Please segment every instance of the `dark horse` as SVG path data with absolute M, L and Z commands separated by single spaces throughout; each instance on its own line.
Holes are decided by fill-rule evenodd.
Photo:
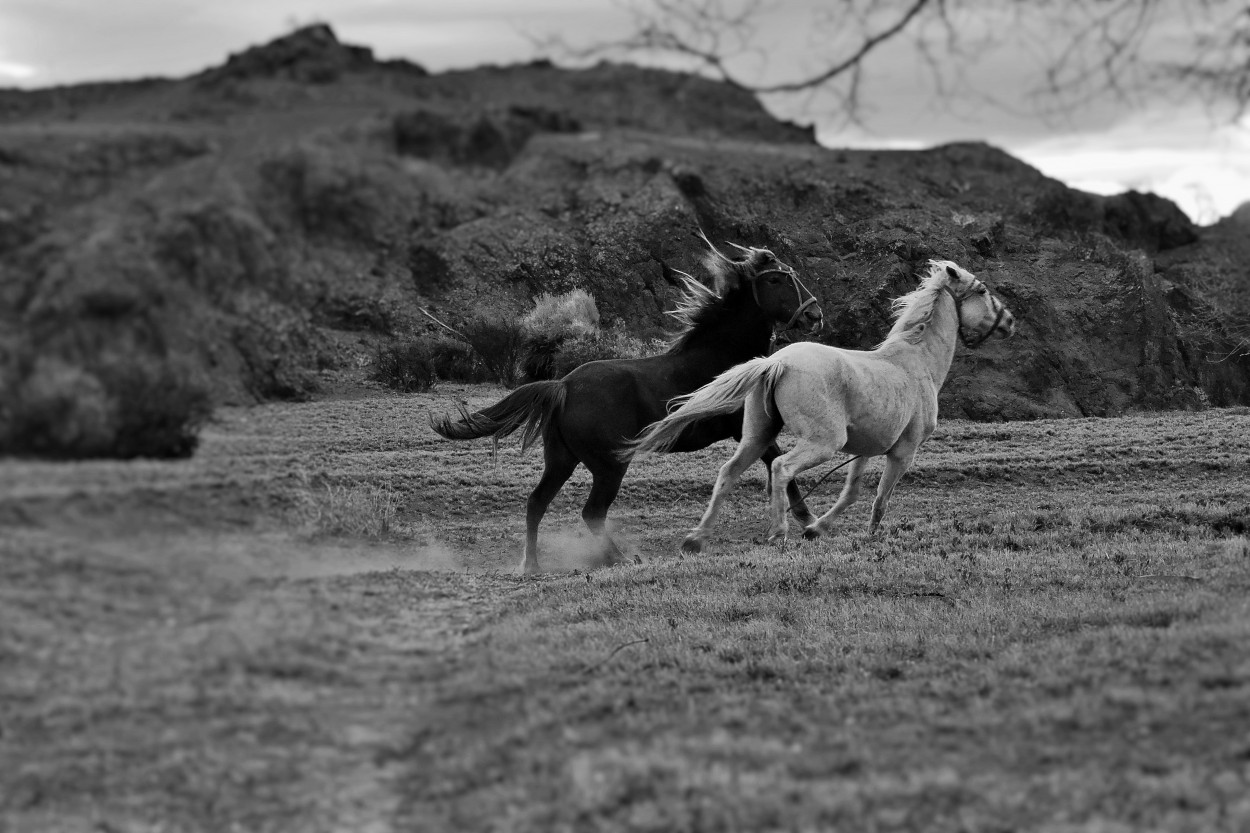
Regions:
M 687 325 L 664 354 L 638 359 L 611 359 L 584 363 L 558 380 L 533 382 L 519 387 L 497 403 L 473 414 L 462 408 L 458 416 L 430 420 L 435 431 L 449 439 L 500 438 L 522 428 L 522 448 L 543 438 L 545 470 L 527 502 L 525 547 L 520 569 L 524 575 L 538 572 L 537 529 L 549 505 L 579 463 L 585 464 L 594 479 L 581 515 L 592 532 L 606 539 L 610 561 L 623 557 L 604 529 L 606 516 L 628 468 L 628 443 L 645 427 L 665 416 L 668 401 L 690 393 L 732 366 L 767 353 L 775 323 L 787 330 L 801 321 L 816 331 L 822 324 L 822 314 L 814 296 L 801 282 L 795 271 L 766 249 L 738 247 L 745 256 L 736 261 L 721 253 L 704 237 L 711 250 L 705 263 L 716 278 L 714 292 L 683 273 L 685 300 L 674 314 Z M 681 452 L 699 450 L 719 440 L 741 437 L 743 415 L 740 411 L 690 426 L 669 450 Z M 788 491 L 793 514 L 805 524 L 814 520 L 793 482 Z M 774 443 L 761 457 L 767 466 L 781 453 Z

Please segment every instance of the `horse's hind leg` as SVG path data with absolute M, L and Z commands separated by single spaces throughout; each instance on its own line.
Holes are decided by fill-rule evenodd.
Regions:
M 790 512 L 804 527 L 809 526 L 815 519 L 806 503 L 803 495 L 796 480 L 792 480 L 786 487 L 786 494 L 789 500 Z M 781 456 L 781 450 L 775 442 L 766 449 L 761 458 L 768 470 L 767 487 L 771 496 L 772 474 L 771 466 L 774 460 Z
M 692 554 L 701 552 L 711 526 L 719 513 L 725 500 L 736 484 L 742 473 L 760 457 L 770 440 L 759 441 L 746 436 L 740 442 L 732 457 L 720 468 L 709 503 L 697 526 L 688 534 L 681 546 L 682 552 Z
M 591 490 L 582 512 L 583 519 L 589 529 L 604 542 L 607 552 L 608 564 L 618 563 L 625 558 L 606 529 L 606 518 L 608 510 L 616 497 L 627 469 L 627 465 L 605 463 L 597 461 L 588 464 L 593 478 Z M 635 557 L 636 564 L 642 561 Z
M 774 444 L 778 429 L 766 413 L 761 396 L 757 393 L 748 397 L 745 405 L 742 438 L 730 459 L 720 468 L 709 503 L 697 526 L 688 534 L 681 546 L 682 552 L 694 554 L 702 550 L 709 530 L 729 493 L 736 484 L 742 473 L 764 454 Z
M 813 540 L 828 532 L 832 522 L 857 500 L 862 486 L 863 472 L 870 458 L 865 456 L 854 458 L 850 463 L 844 487 L 838 499 L 828 512 L 807 527 L 803 533 L 805 539 Z
M 538 574 L 537 545 L 538 527 L 552 500 L 572 474 L 578 463 L 576 457 L 558 440 L 553 439 L 544 446 L 544 472 L 527 500 L 526 517 L 526 537 L 522 560 L 518 570 L 521 575 Z

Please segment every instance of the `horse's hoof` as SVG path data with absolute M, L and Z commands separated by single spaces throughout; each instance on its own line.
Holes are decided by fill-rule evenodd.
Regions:
M 787 542 L 787 533 L 783 531 L 770 534 L 767 538 L 767 543 L 771 545 L 778 545 L 784 547 Z
M 516 571 L 517 576 L 532 576 L 540 573 L 537 559 L 523 559 Z
M 703 549 L 703 543 L 701 539 L 692 536 L 686 538 L 681 545 L 680 550 L 683 554 L 687 554 L 692 555 L 701 553 Z
M 806 541 L 813 541 L 819 539 L 822 535 L 821 531 L 817 528 L 813 526 L 806 527 L 801 535 Z

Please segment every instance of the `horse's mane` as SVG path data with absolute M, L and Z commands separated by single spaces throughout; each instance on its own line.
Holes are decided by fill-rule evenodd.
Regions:
M 894 323 L 886 338 L 877 348 L 883 347 L 891 343 L 902 341 L 913 343 L 918 342 L 923 332 L 921 325 L 926 324 L 931 320 L 938 295 L 951 279 L 946 270 L 949 265 L 963 273 L 963 269 L 951 261 L 929 260 L 929 274 L 923 278 L 919 287 L 911 292 L 892 301 Z
M 683 328 L 670 339 L 667 354 L 679 352 L 687 346 L 694 335 L 711 324 L 726 308 L 726 299 L 753 277 L 765 260 L 773 257 L 767 250 L 751 248 L 744 260 L 732 261 L 710 251 L 705 260 L 705 265 L 713 277 L 713 287 L 709 288 L 687 273 L 673 270 L 679 281 L 682 294 L 674 308 L 666 313 L 679 321 Z

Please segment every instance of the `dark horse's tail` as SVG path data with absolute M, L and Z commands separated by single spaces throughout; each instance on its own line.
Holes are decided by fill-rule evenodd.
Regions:
M 562 380 L 534 382 L 520 386 L 494 405 L 472 413 L 465 407 L 460 407 L 458 418 L 446 415 L 430 418 L 432 428 L 444 438 L 461 440 L 490 436 L 496 441 L 522 428 L 521 442 L 523 451 L 545 434 L 551 419 L 562 411 L 568 389 Z

